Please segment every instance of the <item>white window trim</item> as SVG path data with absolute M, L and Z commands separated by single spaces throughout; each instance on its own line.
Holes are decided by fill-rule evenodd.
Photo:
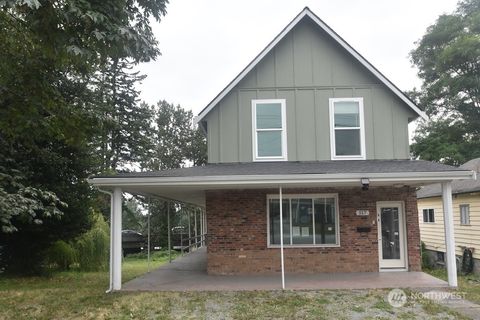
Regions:
M 471 226 L 470 211 L 470 204 L 461 204 L 459 205 L 460 225 L 463 226 Z M 462 223 L 462 207 L 464 207 L 468 208 L 468 223 Z
M 287 138 L 286 115 L 286 99 L 252 99 L 252 134 L 253 156 L 253 161 L 288 161 L 287 146 Z M 282 141 L 281 145 L 282 149 L 282 156 L 274 156 L 262 157 L 258 156 L 257 135 L 257 131 L 278 131 L 281 129 L 257 129 L 256 116 L 256 108 L 257 104 L 261 104 L 264 103 L 280 103 L 281 107 L 282 125 L 281 132 L 282 130 L 281 137 Z
M 433 224 L 437 223 L 435 221 L 435 209 L 433 208 L 423 208 L 422 211 L 422 223 L 427 224 Z M 433 213 L 434 221 L 425 221 L 424 218 L 424 210 L 427 210 L 427 216 L 429 210 L 433 210 Z
M 364 109 L 363 98 L 359 97 L 355 98 L 330 98 L 329 101 L 330 134 L 331 160 L 366 160 L 365 141 L 365 132 L 364 113 Z M 335 147 L 334 106 L 335 102 L 357 102 L 359 106 L 360 134 L 360 155 L 337 156 L 336 153 Z M 347 130 L 354 128 L 343 128 Z M 339 128 L 338 130 L 343 130 Z
M 335 218 L 336 244 L 288 244 L 284 243 L 284 248 L 295 248 L 330 247 L 340 247 L 340 233 L 339 212 L 339 208 L 338 193 L 330 193 L 326 194 L 283 194 L 282 197 L 283 200 L 295 198 L 306 198 L 310 199 L 319 198 L 335 198 Z M 270 199 L 279 199 L 279 194 L 267 194 L 267 206 L 266 210 L 267 222 L 267 248 L 280 248 L 280 245 L 275 244 L 271 244 L 270 233 L 270 222 L 269 207 Z M 291 209 L 290 207 L 290 233 L 292 228 Z M 314 207 L 313 210 L 313 217 L 312 221 L 314 230 Z M 313 243 L 315 240 L 315 232 L 313 235 Z

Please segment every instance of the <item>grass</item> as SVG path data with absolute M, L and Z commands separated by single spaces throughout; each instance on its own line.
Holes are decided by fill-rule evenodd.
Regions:
M 22 278 L 0 277 L 0 319 L 241 319 L 349 319 L 353 318 L 364 319 L 446 319 L 463 319 L 460 315 L 454 313 L 442 306 L 426 301 L 413 301 L 400 308 L 391 307 L 385 300 L 389 290 L 271 291 L 237 292 L 146 292 L 105 294 L 108 283 L 108 272 L 82 272 L 72 271 L 55 273 L 50 277 Z M 123 279 L 127 281 L 147 271 L 147 263 L 142 255 L 126 258 L 123 265 Z M 166 262 L 167 256 L 158 254 L 150 265 L 152 269 Z
M 465 299 L 469 300 L 475 303 L 480 304 L 480 275 L 458 275 L 458 291 L 465 293 Z M 447 274 L 446 270 L 442 268 L 426 270 L 423 271 L 443 280 L 447 281 Z

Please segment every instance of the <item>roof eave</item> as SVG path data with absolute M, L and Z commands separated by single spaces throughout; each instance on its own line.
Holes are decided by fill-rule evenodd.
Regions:
M 437 182 L 442 182 L 456 180 L 475 179 L 475 175 L 473 171 L 445 171 L 441 172 L 407 172 L 385 173 L 347 173 L 325 174 L 300 174 L 258 175 L 232 175 L 210 176 L 170 177 L 112 177 L 94 178 L 87 180 L 93 185 L 100 187 L 112 187 L 126 185 L 131 186 L 138 185 L 179 186 L 225 186 L 267 184 L 278 185 L 284 185 L 304 183 L 320 184 L 323 183 L 342 183 L 355 182 L 362 178 L 368 178 L 371 183 L 384 183 L 388 182 L 409 183 L 421 183 L 426 180 L 428 183 Z

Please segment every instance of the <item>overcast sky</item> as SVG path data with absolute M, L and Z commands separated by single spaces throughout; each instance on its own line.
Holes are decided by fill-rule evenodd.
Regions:
M 456 6 L 457 0 L 308 0 L 171 0 L 167 7 L 168 13 L 160 23 L 154 23 L 153 30 L 158 40 L 162 55 L 155 61 L 139 65 L 140 72 L 147 75 L 140 87 L 141 99 L 151 104 L 163 99 L 193 110 L 196 115 L 307 5 L 315 13 L 402 90 L 408 90 L 420 84 L 416 71 L 411 65 L 408 56 L 415 43 L 440 14 L 453 12 Z

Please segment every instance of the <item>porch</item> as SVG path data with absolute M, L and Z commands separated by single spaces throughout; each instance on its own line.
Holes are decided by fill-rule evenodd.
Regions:
M 176 259 L 169 264 L 164 265 L 153 271 L 123 284 L 123 291 L 240 291 L 263 290 L 282 290 L 281 274 L 259 275 L 208 275 L 206 270 L 207 262 L 206 248 L 204 247 L 198 250 Z M 422 272 L 361 272 L 357 273 L 328 273 L 306 274 L 285 274 L 285 286 L 287 290 L 353 289 L 409 288 L 437 288 L 448 287 L 448 283 Z
M 312 162 L 271 162 L 219 164 L 154 172 L 145 172 L 94 177 L 90 182 L 112 196 L 111 211 L 111 232 L 110 291 L 121 290 L 121 260 L 122 196 L 124 192 L 168 199 L 204 207 L 207 214 L 205 223 L 209 233 L 208 275 L 204 268 L 188 270 L 180 261 L 136 280 L 141 285 L 132 290 L 194 290 L 196 284 L 203 290 L 242 290 L 283 288 L 278 282 L 279 271 L 286 275 L 287 289 L 412 287 L 429 287 L 430 281 L 424 282 L 426 275 L 416 272 L 420 270 L 419 233 L 415 188 L 426 184 L 441 183 L 442 191 L 449 286 L 457 287 L 454 247 L 451 183 L 456 180 L 475 179 L 475 173 L 468 170 L 418 160 L 385 160 L 327 161 Z M 386 243 L 394 247 L 395 256 L 379 254 L 379 243 Z M 381 230 L 382 214 L 392 213 L 394 217 L 388 220 L 393 227 Z M 384 267 L 411 270 L 407 273 L 378 273 Z M 407 224 L 396 218 L 401 211 L 406 212 Z M 401 266 L 382 264 L 382 260 L 397 260 Z M 191 282 L 185 282 L 188 272 L 198 275 Z M 294 226 L 292 204 L 299 208 L 301 203 L 304 209 L 296 209 Z M 324 219 L 314 220 L 316 214 L 322 212 Z M 330 210 L 334 219 L 329 220 L 324 216 Z M 383 212 L 380 205 L 386 201 L 388 205 Z M 218 274 L 238 274 L 228 278 Z M 348 221 L 349 225 L 342 226 L 341 221 Z M 273 272 L 273 276 L 262 276 L 269 272 Z M 243 276 L 243 274 L 258 274 L 258 276 Z M 284 200 L 289 202 L 284 211 Z M 335 233 L 335 239 L 326 238 Z M 384 233 L 395 237 L 385 238 Z M 309 271 L 313 275 L 301 275 Z M 271 238 L 270 229 L 275 231 Z M 126 288 L 132 288 L 128 282 Z M 317 229 L 316 221 L 320 221 Z

